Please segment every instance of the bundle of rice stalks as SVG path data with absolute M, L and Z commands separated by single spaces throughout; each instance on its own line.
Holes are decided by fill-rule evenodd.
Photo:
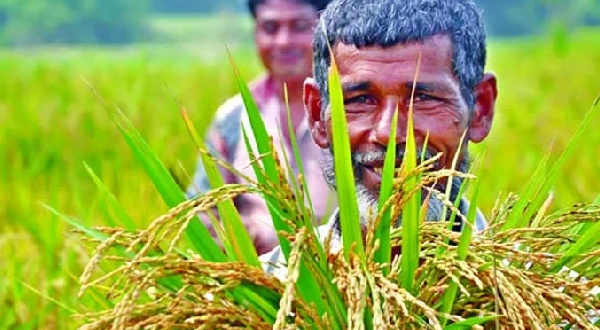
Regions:
M 104 311 L 82 312 L 83 329 L 469 329 L 595 329 L 594 311 L 600 310 L 599 286 L 599 256 L 600 203 L 582 204 L 550 214 L 548 194 L 559 169 L 590 120 L 589 114 L 563 155 L 546 174 L 544 161 L 520 195 L 511 194 L 504 201 L 498 200 L 486 230 L 475 234 L 473 230 L 480 179 L 472 175 L 450 170 L 432 170 L 436 158 L 418 164 L 411 120 L 407 132 L 407 151 L 401 169 L 394 169 L 393 137 L 384 168 L 379 207 L 366 227 L 360 227 L 338 76 L 333 65 L 330 82 L 334 129 L 334 147 L 337 187 L 343 245 L 332 244 L 332 236 L 321 237 L 313 226 L 313 218 L 302 173 L 295 180 L 287 160 L 275 152 L 246 85 L 237 78 L 252 126 L 251 137 L 244 133 L 250 156 L 260 154 L 252 160 L 257 179 L 245 178 L 248 184 L 225 185 L 219 175 L 217 163 L 236 173 L 234 169 L 210 156 L 187 119 L 188 126 L 201 151 L 213 190 L 193 200 L 185 201 L 179 188 L 130 123 L 123 119 L 118 126 L 171 210 L 144 229 L 124 228 L 86 228 L 76 224 L 82 240 L 92 245 L 93 255 L 81 278 L 81 292 L 102 293 L 109 305 Z M 232 203 L 233 198 L 242 193 L 259 193 L 267 203 L 286 261 L 277 276 L 264 272 L 265 262 L 259 259 Z M 429 188 L 442 179 L 459 176 L 474 184 L 469 213 L 464 215 L 446 195 Z M 422 191 L 439 194 L 451 216 L 450 222 L 423 222 Z M 199 212 L 210 213 L 217 209 L 223 222 L 214 221 L 223 249 L 219 248 L 197 219 Z M 128 217 L 113 198 L 106 199 L 121 223 L 128 223 Z M 461 232 L 451 231 L 454 218 L 461 218 L 465 226 Z M 401 226 L 394 226 L 395 220 L 402 216 Z
M 473 238 L 468 247 L 468 254 L 460 249 L 461 234 L 450 231 L 445 223 L 423 223 L 420 228 L 421 249 L 412 292 L 403 288 L 400 279 L 403 268 L 398 257 L 393 261 L 388 274 L 384 276 L 383 265 L 372 260 L 376 245 L 372 238 L 374 231 L 372 226 L 364 264 L 355 254 L 348 261 L 341 251 L 328 253 L 326 271 L 330 273 L 331 283 L 339 292 L 342 304 L 336 312 L 347 315 L 339 319 L 324 313 L 302 297 L 298 283 L 301 257 L 319 263 L 313 238 L 304 227 L 289 241 L 293 247 L 287 266 L 287 277 L 280 279 L 266 274 L 261 268 L 241 262 L 211 262 L 194 253 L 176 253 L 174 249 L 194 212 L 230 197 L 225 194 L 213 193 L 183 204 L 165 216 L 155 220 L 146 230 L 130 231 L 108 228 L 96 228 L 96 232 L 106 234 L 107 239 L 85 239 L 96 245 L 95 253 L 82 278 L 82 291 L 92 287 L 107 290 L 106 295 L 115 303 L 114 307 L 103 312 L 84 315 L 89 323 L 81 329 L 249 329 L 284 329 L 289 327 L 301 329 L 365 329 L 369 321 L 372 329 L 442 329 L 443 320 L 447 318 L 457 329 L 481 322 L 486 329 L 548 329 L 562 323 L 577 325 L 582 329 L 594 329 L 591 311 L 600 310 L 598 267 L 600 251 L 595 247 L 570 258 L 569 264 L 579 271 L 577 275 L 557 267 L 566 256 L 563 250 L 581 239 L 581 235 L 573 234 L 573 228 L 600 220 L 600 205 L 578 205 L 558 213 L 544 216 L 536 227 L 501 230 L 517 200 L 514 195 L 496 209 L 489 229 Z M 232 292 L 242 288 L 263 297 L 264 311 L 244 299 L 238 300 Z M 97 277 L 93 276 L 101 259 L 118 263 L 116 268 Z M 392 246 L 401 246 L 401 228 L 392 229 Z M 227 185 L 225 190 L 238 193 L 245 190 Z M 443 313 L 449 299 L 451 307 Z M 336 320 L 345 321 L 336 326 Z

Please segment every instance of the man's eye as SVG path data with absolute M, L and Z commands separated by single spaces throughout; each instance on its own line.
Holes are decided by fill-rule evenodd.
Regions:
M 296 20 L 298 21 L 294 21 L 292 27 L 295 32 L 304 32 L 308 31 L 311 27 L 311 25 L 310 21 L 306 20 Z
M 345 105 L 352 104 L 358 104 L 373 105 L 375 104 L 375 100 L 371 97 L 366 95 L 360 95 L 362 96 L 358 96 L 345 99 L 344 102 Z
M 262 25 L 262 30 L 268 34 L 272 34 L 270 35 L 276 34 L 277 31 L 279 27 L 277 23 L 273 22 L 264 22 Z
M 433 101 L 439 100 L 440 99 L 434 96 L 422 93 L 416 93 L 414 97 L 414 102 Z

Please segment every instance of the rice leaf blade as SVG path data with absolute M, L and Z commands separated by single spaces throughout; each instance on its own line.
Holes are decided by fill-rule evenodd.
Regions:
M 415 189 L 416 191 L 408 200 L 402 212 L 402 255 L 401 262 L 402 270 L 400 273 L 400 282 L 403 288 L 414 295 L 413 285 L 415 272 L 419 264 L 420 237 L 419 237 L 421 198 L 421 189 L 416 189 L 420 185 L 421 179 L 420 175 L 408 177 L 409 173 L 413 172 L 417 165 L 416 141 L 414 136 L 413 105 L 415 89 L 413 88 L 408 112 L 406 138 L 406 151 L 402 162 L 404 177 L 407 178 L 405 184 L 405 191 L 411 191 Z M 415 87 L 420 68 L 421 56 L 419 54 L 413 85 Z
M 564 254 L 562 258 L 552 267 L 551 272 L 558 272 L 565 266 L 575 257 L 583 254 L 592 250 L 594 246 L 596 246 L 600 240 L 600 236 L 597 234 L 600 230 L 600 223 L 596 223 L 587 229 L 583 234 L 574 244 L 570 246 Z
M 534 172 L 530 180 L 526 185 L 523 191 L 510 214 L 509 215 L 507 220 L 502 227 L 502 230 L 506 230 L 518 228 L 523 219 L 523 215 L 526 209 L 528 203 L 533 197 L 536 191 L 541 187 L 546 171 L 547 164 L 550 154 L 546 154 Z
M 280 183 L 272 148 L 271 147 L 269 136 L 257 105 L 246 83 L 242 80 L 241 75 L 233 59 L 232 55 L 228 52 L 231 64 L 235 74 L 235 81 L 242 97 L 252 130 L 251 131 L 256 142 L 258 152 L 263 155 L 262 162 L 267 176 L 272 183 L 276 184 Z
M 468 181 L 466 180 L 464 181 L 463 181 L 460 188 L 455 201 L 453 205 L 458 209 L 460 205 L 461 200 L 468 187 Z M 455 221 L 457 216 L 458 216 L 457 211 L 453 210 L 450 216 L 448 224 L 448 230 L 452 230 Z M 438 249 L 437 256 L 440 257 L 446 250 L 446 246 L 449 243 L 450 239 L 446 237 L 444 240 L 445 244 L 445 245 L 439 246 Z
M 532 218 L 535 212 L 537 212 L 543 203 L 550 190 L 555 183 L 558 177 L 560 171 L 574 150 L 575 146 L 580 145 L 580 141 L 584 135 L 583 134 L 587 129 L 598 107 L 597 106 L 599 98 L 597 98 L 594 102 L 590 110 L 586 114 L 583 120 L 576 130 L 574 135 L 570 140 L 565 149 L 550 170 L 543 185 L 530 206 L 527 209 L 525 214 L 522 219 L 526 221 Z M 523 222 L 521 225 L 524 226 Z
M 303 180 L 306 178 L 305 171 L 301 156 L 298 145 L 297 138 L 292 122 L 291 111 L 289 104 L 287 85 L 286 87 L 285 85 L 284 92 L 286 106 L 286 110 L 288 119 L 288 125 L 289 137 L 294 155 L 297 168 L 299 173 L 302 177 L 302 185 L 306 188 L 304 194 L 305 192 L 311 212 L 314 214 L 314 209 L 310 193 L 310 191 L 307 187 L 306 182 Z M 304 205 L 304 201 L 302 199 L 301 203 Z
M 305 258 L 301 262 L 299 276 L 296 284 L 297 290 L 304 300 L 310 303 L 314 303 L 318 310 L 329 315 L 337 315 L 332 313 L 330 303 L 331 295 L 324 296 L 319 282 L 331 285 L 330 282 L 322 280 L 318 281 L 318 274 L 311 272 L 307 266 Z M 290 241 L 278 232 L 281 231 L 291 232 L 291 228 L 283 221 L 281 216 L 283 213 L 279 206 L 279 202 L 271 196 L 265 194 L 264 198 L 277 231 L 281 250 L 286 260 L 288 260 L 291 250 Z M 248 130 L 242 124 L 242 129 L 244 141 L 247 151 L 251 154 L 255 154 L 250 139 L 259 135 L 256 131 L 264 128 L 264 123 L 261 116 L 256 112 L 257 116 L 254 124 L 250 128 L 253 134 L 248 134 Z M 262 175 L 261 168 L 257 162 L 251 163 L 259 184 L 264 185 L 268 184 L 278 186 L 280 181 L 273 181 L 271 177 L 275 176 L 279 177 L 277 170 L 274 174 L 268 174 L 266 167 L 266 160 L 262 162 L 265 169 L 265 175 Z M 259 152 L 266 158 L 271 157 L 274 166 L 275 163 L 271 151 L 265 153 L 260 150 L 260 145 L 259 141 L 255 141 L 259 146 Z M 342 329 L 342 325 L 345 320 L 338 317 L 334 321 L 335 329 Z M 251 95 L 248 91 L 247 93 L 242 93 L 247 100 L 247 109 L 249 104 L 255 104 Z M 238 81 L 240 88 L 247 91 L 247 87 L 243 82 Z M 271 146 L 267 144 L 268 148 Z
M 90 228 L 84 225 L 78 220 L 64 214 L 55 209 L 48 205 L 42 204 L 43 207 L 55 215 L 69 224 L 73 227 L 79 230 L 85 234 L 89 237 L 96 239 L 100 241 L 104 241 L 109 238 L 107 235 Z M 166 277 L 161 279 L 158 283 L 163 287 L 171 292 L 177 292 L 178 289 L 181 288 L 182 284 L 176 277 Z M 116 246 L 116 249 L 121 257 L 131 258 L 135 256 L 131 253 L 128 253 L 124 247 L 120 246 Z
M 396 140 L 398 117 L 398 108 L 392 119 L 390 138 L 387 148 L 382 177 L 382 181 L 378 206 L 380 213 L 385 203 L 392 195 L 396 164 Z M 391 208 L 386 209 L 382 216 L 378 227 L 375 233 L 375 239 L 379 241 L 379 247 L 374 256 L 374 261 L 386 265 L 383 269 L 383 274 L 387 276 L 390 270 L 389 264 L 391 260 L 390 234 L 391 222 Z
M 121 113 L 123 124 L 117 122 L 117 126 L 126 142 L 150 178 L 159 193 L 168 207 L 173 208 L 185 201 L 185 196 L 173 179 L 170 174 L 137 131 L 131 122 Z M 186 233 L 191 244 L 195 251 L 201 255 L 204 259 L 212 261 L 225 261 L 226 257 L 214 241 L 207 229 L 202 225 L 200 221 L 191 221 L 188 226 Z
M 529 221 L 531 221 L 534 213 L 538 211 L 540 206 L 542 205 L 552 186 L 556 182 L 559 172 L 562 168 L 567 160 L 573 152 L 575 146 L 579 145 L 582 138 L 583 134 L 587 129 L 598 107 L 599 96 L 594 101 L 589 111 L 588 111 L 564 150 L 546 175 L 541 172 L 536 171 L 535 180 L 531 179 L 540 187 L 534 192 L 533 187 L 528 185 L 526 189 L 527 194 L 523 196 L 521 200 L 516 204 L 515 210 L 524 211 L 524 214 L 513 211 L 509 219 L 505 225 L 504 229 L 527 226 Z M 548 155 L 539 167 L 545 167 Z M 525 209 L 524 204 L 531 199 L 531 203 Z M 516 208 L 519 205 L 519 209 Z
M 127 229 L 131 230 L 136 228 L 135 224 L 131 217 L 129 216 L 118 202 L 115 197 L 108 189 L 104 184 L 101 179 L 97 176 L 93 170 L 88 164 L 84 162 L 84 166 L 87 172 L 90 176 L 101 194 L 103 203 L 101 203 L 103 212 L 107 220 L 112 222 L 112 219 L 116 219 L 119 224 L 123 225 Z
M 310 196 L 310 192 L 306 183 L 304 168 L 300 154 L 295 133 L 293 128 L 293 124 L 291 118 L 291 111 L 289 105 L 287 90 L 287 86 L 284 86 L 284 95 L 288 120 L 287 123 L 288 125 L 289 137 L 296 164 L 300 177 L 300 187 L 298 184 L 293 178 L 293 172 L 290 165 L 289 160 L 286 154 L 283 155 L 291 177 L 292 186 L 293 186 L 298 206 L 301 211 L 301 215 L 304 219 L 303 224 L 307 228 L 309 233 L 314 233 L 315 229 L 313 224 L 314 214 L 314 210 Z M 317 244 L 316 246 L 318 255 L 321 262 L 321 267 L 326 267 L 326 260 L 324 251 L 321 245 Z M 303 195 L 307 197 L 307 199 L 309 206 L 308 211 L 304 199 L 299 197 Z M 283 137 L 281 140 L 283 145 Z
M 268 134 L 257 105 L 247 85 L 242 79 L 238 69 L 233 59 L 232 55 L 228 52 L 229 59 L 234 71 L 235 80 L 243 100 L 250 125 L 253 140 L 256 144 L 258 153 L 261 155 L 262 163 L 266 177 L 262 177 L 261 173 L 257 171 L 258 167 L 253 165 L 258 182 L 265 185 L 267 179 L 270 184 L 277 186 L 281 184 L 274 156 L 274 151 L 271 145 L 271 139 Z M 285 221 L 274 212 L 273 208 L 278 205 L 277 201 L 271 198 L 271 203 L 267 205 L 271 216 L 274 227 L 276 229 L 280 244 L 286 260 L 289 258 L 289 254 L 291 250 L 288 240 L 280 234 L 280 230 L 292 234 L 291 230 Z M 249 153 L 254 151 L 250 146 L 249 132 L 245 130 L 245 142 Z
M 444 330 L 468 330 L 472 329 L 473 326 L 477 325 L 481 325 L 488 322 L 492 321 L 498 318 L 497 316 L 488 316 L 486 317 L 475 317 L 467 319 L 463 321 L 452 324 L 445 327 L 444 326 Z
M 334 58 L 332 57 L 332 62 L 328 76 L 329 86 L 329 96 L 331 107 L 334 163 L 339 209 L 339 216 L 341 224 L 344 253 L 345 258 L 349 260 L 351 254 L 357 254 L 361 260 L 364 260 L 364 250 L 361 232 L 354 175 L 351 160 L 351 152 L 346 119 L 340 78 Z
M 217 204 L 217 208 L 224 226 L 227 237 L 226 242 L 222 243 L 233 253 L 228 256 L 236 259 L 235 260 L 243 262 L 256 267 L 260 267 L 257 253 L 249 234 L 242 221 L 241 217 L 232 200 L 228 199 Z M 201 151 L 201 159 L 207 175 L 208 180 L 212 189 L 217 189 L 223 187 L 225 183 L 214 160 L 205 153 Z M 186 126 L 196 145 L 201 150 L 207 150 L 206 146 L 203 140 L 197 133 L 192 122 L 187 115 L 187 113 L 182 108 L 182 113 Z
M 470 205 L 467 216 L 467 222 L 463 227 L 457 251 L 459 261 L 465 261 L 467 256 L 469 246 L 471 242 L 473 230 L 475 223 L 475 219 L 477 215 L 477 204 L 481 183 L 481 179 L 477 178 L 475 183 Z M 451 282 L 442 299 L 442 308 L 441 312 L 448 315 L 451 311 L 458 292 L 458 284 L 454 282 Z M 444 318 L 440 321 L 444 327 L 448 319 Z

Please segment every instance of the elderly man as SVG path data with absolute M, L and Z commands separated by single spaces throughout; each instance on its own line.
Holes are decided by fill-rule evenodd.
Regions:
M 274 144 L 280 154 L 285 153 L 296 173 L 299 167 L 295 163 L 288 130 L 288 119 L 284 97 L 284 84 L 287 84 L 291 118 L 312 198 L 315 203 L 314 207 L 316 219 L 326 218 L 335 206 L 335 195 L 329 193 L 318 162 L 320 149 L 311 138 L 302 97 L 304 80 L 312 74 L 312 37 L 319 13 L 330 0 L 249 0 L 248 5 L 255 22 L 255 40 L 259 55 L 267 72 L 250 83 L 250 90 L 260 110 L 270 135 L 274 138 Z M 247 176 L 254 177 L 242 135 L 240 123 L 247 122 L 246 112 L 240 94 L 227 101 L 218 109 L 213 122 L 205 139 L 210 151 Z M 236 199 L 235 203 L 259 253 L 267 252 L 278 244 L 277 236 L 274 230 L 266 204 L 259 196 L 248 194 Z M 199 161 L 193 180 L 186 193 L 188 198 L 193 198 L 211 188 L 201 161 Z M 241 183 L 241 179 L 229 172 L 221 169 L 226 183 Z M 207 216 L 200 216 L 216 240 L 216 233 Z M 279 140 L 279 127 L 284 141 Z
M 331 115 L 328 97 L 327 77 L 331 62 L 328 43 L 332 46 L 341 79 L 352 154 L 361 222 L 365 221 L 368 208 L 376 209 L 381 179 L 380 175 L 389 138 L 393 113 L 398 109 L 397 159 L 402 160 L 405 146 L 408 108 L 414 89 L 414 130 L 417 146 L 422 146 L 428 132 L 427 156 L 444 153 L 437 165 L 438 169 L 451 167 L 454 156 L 458 151 L 459 169 L 466 172 L 469 164 L 468 141 L 478 143 L 485 139 L 491 128 L 497 95 L 496 78 L 492 73 L 484 73 L 486 58 L 486 38 L 480 12 L 472 0 L 334 0 L 322 14 L 313 41 L 313 60 L 314 78 L 307 79 L 304 85 L 304 102 L 313 139 L 323 152 L 325 178 L 331 188 L 336 189 L 332 149 Z M 332 230 L 334 249 L 341 245 L 341 231 L 338 216 L 336 211 L 328 224 L 319 228 L 322 237 Z M 268 273 L 276 270 L 272 263 L 285 261 L 279 247 L 261 257 Z M 440 221 L 442 202 L 434 196 L 430 197 L 427 221 Z M 461 182 L 459 178 L 452 182 L 451 199 L 456 200 Z M 475 229 L 482 230 L 486 224 L 482 214 L 478 212 Z M 460 200 L 460 209 L 465 215 L 469 207 L 468 201 Z M 421 60 L 417 82 L 413 85 L 419 56 Z M 466 139 L 460 147 L 461 138 L 466 129 Z M 445 185 L 441 184 L 435 188 L 442 192 Z M 455 229 L 460 231 L 462 224 L 458 223 Z

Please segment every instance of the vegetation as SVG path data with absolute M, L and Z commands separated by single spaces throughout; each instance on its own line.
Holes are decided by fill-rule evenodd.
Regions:
M 151 27 L 155 16 L 191 15 L 202 14 L 208 16 L 223 12 L 231 16 L 221 18 L 236 27 L 239 20 L 250 20 L 245 0 L 223 0 L 219 1 L 197 0 L 132 0 L 128 1 L 114 0 L 88 0 L 84 1 L 68 0 L 31 0 L 26 2 L 15 0 L 0 0 L 0 46 L 36 46 L 46 44 L 118 44 L 138 42 L 154 42 L 163 40 L 165 36 Z M 592 0 L 511 0 L 502 1 L 490 0 L 474 0 L 483 10 L 489 33 L 495 36 L 520 36 L 544 33 L 549 27 L 557 26 L 569 30 L 583 26 L 598 26 L 600 22 L 600 3 Z M 250 30 L 246 29 L 242 31 L 245 36 Z
M 34 0 L 30 1 L 0 0 L 0 44 L 21 46 L 48 43 L 68 44 L 73 43 L 103 43 L 110 44 L 136 41 L 147 37 L 148 0 L 132 0 L 128 1 L 112 0 L 90 0 L 86 1 L 62 0 Z
M 113 193 L 135 228 L 147 228 L 151 221 L 168 212 L 171 205 L 165 203 L 112 122 L 94 91 L 108 104 L 120 106 L 163 163 L 187 183 L 184 167 L 190 176 L 196 161 L 197 150 L 188 135 L 172 95 L 185 106 L 199 133 L 203 133 L 214 108 L 237 90 L 232 71 L 223 49 L 221 59 L 199 60 L 195 53 L 177 49 L 164 50 L 148 49 L 146 53 L 108 50 L 54 51 L 32 55 L 5 51 L 0 61 L 0 153 L 6 161 L 0 164 L 0 197 L 4 202 L 0 208 L 0 252 L 9 258 L 0 263 L 0 310 L 4 311 L 0 328 L 21 329 L 72 329 L 78 322 L 70 317 L 70 310 L 85 306 L 96 309 L 110 308 L 105 300 L 89 292 L 80 299 L 76 298 L 78 279 L 89 259 L 76 238 L 65 234 L 72 227 L 42 205 L 46 204 L 88 226 L 120 224 L 111 220 L 116 211 L 106 207 L 105 195 L 91 178 L 83 162 L 100 178 L 107 190 Z M 474 155 L 480 155 L 484 146 L 488 150 L 480 172 L 482 180 L 478 201 L 485 214 L 489 215 L 500 192 L 521 192 L 545 154 L 550 151 L 549 165 L 554 164 L 599 92 L 596 74 L 600 60 L 600 44 L 597 32 L 591 31 L 569 39 L 527 40 L 492 44 L 490 68 L 499 76 L 500 102 L 492 134 L 484 144 L 473 148 Z M 600 169 L 596 161 L 600 136 L 596 129 L 586 130 L 551 186 L 554 198 L 546 214 L 550 215 L 577 202 L 593 200 L 600 191 L 596 175 Z M 246 81 L 260 71 L 256 59 L 247 53 L 235 52 L 235 58 Z
M 183 109 L 183 117 L 199 149 L 213 189 L 196 200 L 186 201 L 172 178 L 126 118 L 115 118 L 121 133 L 171 210 L 155 220 L 145 229 L 132 228 L 129 218 L 109 194 L 106 206 L 119 211 L 112 217 L 121 226 L 87 228 L 62 215 L 84 235 L 81 240 L 95 242 L 94 253 L 81 278 L 81 296 L 88 290 L 106 297 L 114 305 L 98 313 L 94 311 L 84 314 L 87 329 L 172 329 L 193 327 L 227 329 L 464 329 L 479 325 L 486 329 L 543 329 L 567 325 L 585 329 L 596 329 L 594 317 L 600 308 L 598 268 L 600 205 L 584 204 L 548 215 L 547 195 L 560 170 L 589 126 L 600 99 L 597 99 L 556 163 L 546 172 L 547 160 L 543 161 L 520 195 L 512 195 L 493 211 L 489 229 L 478 235 L 473 235 L 481 178 L 449 170 L 431 170 L 438 156 L 418 163 L 412 121 L 412 106 L 408 114 L 406 150 L 401 167 L 395 169 L 395 156 L 386 157 L 379 212 L 373 212 L 364 242 L 361 233 L 340 80 L 334 60 L 329 76 L 337 191 L 343 240 L 343 251 L 330 246 L 331 232 L 320 238 L 313 226 L 312 206 L 305 204 L 307 192 L 301 169 L 296 183 L 287 158 L 277 154 L 247 86 L 236 76 L 250 121 L 243 133 L 257 179 L 245 178 L 250 184 L 224 184 L 216 166 L 217 159 L 210 156 Z M 287 268 L 278 279 L 264 274 L 251 241 L 232 202 L 240 193 L 259 193 L 267 203 L 287 263 L 274 266 Z M 447 176 L 462 176 L 476 181 L 468 214 L 461 214 L 443 193 L 437 191 L 454 217 L 461 217 L 466 226 L 460 235 L 450 233 L 453 223 L 424 224 L 420 192 L 437 193 L 427 188 Z M 216 229 L 225 251 L 220 250 L 196 217 L 197 212 L 208 212 L 216 206 L 224 223 Z M 391 229 L 390 224 L 402 214 L 402 227 Z M 393 137 L 387 151 L 396 148 Z M 401 254 L 391 253 L 401 247 Z M 424 229 L 437 226 L 434 232 Z

